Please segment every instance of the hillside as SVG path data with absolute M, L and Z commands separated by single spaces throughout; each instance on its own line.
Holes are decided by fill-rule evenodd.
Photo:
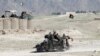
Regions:
M 17 10 L 18 11 L 17 15 L 18 14 L 22 11 L 34 12 L 32 13 L 36 15 L 37 15 L 41 14 L 39 15 L 45 14 L 49 14 L 53 12 L 62 12 L 63 13 L 67 11 L 71 11 L 84 10 L 88 11 L 89 10 L 93 11 L 94 10 L 100 10 L 99 4 L 100 6 L 100 0 L 0 0 L 0 9 L 1 7 L 0 12 L 2 12 L 6 10 Z

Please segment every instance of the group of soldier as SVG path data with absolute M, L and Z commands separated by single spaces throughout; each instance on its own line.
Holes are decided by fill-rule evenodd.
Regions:
M 73 40 L 70 36 L 66 36 L 64 33 L 61 37 L 56 31 L 53 31 L 53 33 L 49 32 L 50 33 L 44 36 L 45 40 L 39 45 L 36 46 L 37 50 L 41 52 L 41 51 L 45 50 L 43 51 L 49 51 L 58 50 L 62 50 L 66 48 L 68 49 L 70 46 L 68 40 L 69 39 L 71 39 L 73 42 Z

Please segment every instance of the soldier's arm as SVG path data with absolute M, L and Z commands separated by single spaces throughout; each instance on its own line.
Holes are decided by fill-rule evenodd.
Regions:
M 69 36 L 67 36 L 68 39 L 71 39 L 72 42 L 73 40 L 74 39 Z

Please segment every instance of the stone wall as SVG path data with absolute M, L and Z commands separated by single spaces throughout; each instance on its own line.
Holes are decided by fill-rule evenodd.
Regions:
M 11 21 L 11 29 L 19 29 L 19 19 L 15 18 L 12 18 Z
M 7 30 L 12 29 L 25 29 L 23 30 L 28 29 L 33 29 L 35 27 L 32 27 L 31 20 L 24 19 L 12 18 L 0 18 L 0 30 L 4 30 L 2 29 L 6 30 L 7 28 Z M 30 26 L 30 24 L 31 24 L 31 25 Z
M 3 28 L 3 20 L 4 19 L 0 18 L 0 30 L 4 29 Z
M 3 20 L 3 29 L 11 29 L 11 23 L 12 25 L 11 20 L 12 19 L 6 18 L 4 19 Z

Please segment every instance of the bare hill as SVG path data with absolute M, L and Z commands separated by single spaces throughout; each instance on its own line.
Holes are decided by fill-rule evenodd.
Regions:
M 24 10 L 24 11 L 33 12 L 33 14 L 37 15 L 40 14 L 49 14 L 53 12 L 62 12 L 63 13 L 67 11 L 72 11 L 83 10 L 90 11 L 88 10 L 92 11 L 96 10 L 94 11 L 99 11 L 100 9 L 99 4 L 100 6 L 100 0 L 56 0 L 58 1 L 54 0 L 0 0 L 0 9 L 1 7 L 0 12 L 7 10 L 17 10 L 18 12 L 19 13 Z

